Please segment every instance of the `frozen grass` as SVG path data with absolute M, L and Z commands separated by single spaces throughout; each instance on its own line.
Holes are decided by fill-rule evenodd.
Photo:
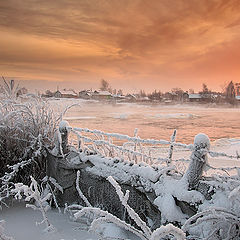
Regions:
M 9 171 L 8 165 L 12 166 L 23 161 L 32 160 L 31 164 L 23 169 L 19 169 L 19 173 L 15 176 L 16 181 L 25 182 L 30 180 L 28 176 L 32 175 L 36 179 L 42 179 L 45 175 L 45 162 L 42 160 L 44 152 L 44 147 L 52 144 L 55 129 L 58 123 L 58 119 L 54 112 L 49 107 L 48 103 L 39 98 L 32 98 L 23 104 L 16 100 L 9 99 L 1 100 L 0 105 L 0 176 L 2 176 Z

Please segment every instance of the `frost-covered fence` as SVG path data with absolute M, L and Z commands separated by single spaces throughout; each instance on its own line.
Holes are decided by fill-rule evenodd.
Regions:
M 210 151 L 210 141 L 207 135 L 201 133 L 196 136 L 193 144 L 185 144 L 176 142 L 176 132 L 175 130 L 169 140 L 141 139 L 136 129 L 132 136 L 114 133 L 107 133 L 102 131 L 71 127 L 66 122 L 62 122 L 57 132 L 57 141 L 54 147 L 59 146 L 57 155 L 49 154 L 49 171 L 64 189 L 63 193 L 58 197 L 60 205 L 67 203 L 71 204 L 79 201 L 80 205 L 87 206 L 83 212 L 92 209 L 95 213 L 95 206 L 103 206 L 107 211 L 121 219 L 125 219 L 126 208 L 120 208 L 121 201 L 127 201 L 129 195 L 129 204 L 146 224 L 151 218 L 151 231 L 167 223 L 177 223 L 179 227 L 184 225 L 184 233 L 192 239 L 208 239 L 214 230 L 214 236 L 220 234 L 220 230 L 224 229 L 227 234 L 221 234 L 220 238 L 212 239 L 231 239 L 222 236 L 237 236 L 238 232 L 233 231 L 235 226 L 240 226 L 238 216 L 240 216 L 239 204 L 240 200 L 240 169 L 236 167 L 230 168 L 214 168 L 209 165 L 208 158 L 239 159 L 239 154 L 232 155 Z M 124 195 L 120 194 L 119 187 L 115 188 L 120 196 L 120 203 L 117 199 L 107 180 L 111 175 L 125 191 Z M 109 217 L 100 210 L 101 215 L 92 225 L 105 221 L 109 221 Z M 144 239 L 159 239 L 149 237 L 152 233 L 145 229 L 142 233 Z M 226 220 L 215 214 L 215 210 L 227 216 Z M 210 168 L 214 169 L 215 173 L 203 173 Z M 114 217 L 110 217 L 113 222 L 123 224 Z M 225 209 L 230 209 L 231 216 L 225 214 Z M 228 224 L 228 219 L 235 220 L 234 224 Z M 195 219 L 200 223 L 200 228 L 194 223 Z M 211 225 L 211 229 L 203 230 L 206 226 Z M 184 224 L 190 217 L 194 220 Z M 223 224 L 219 225 L 219 220 L 223 220 Z M 64 147 L 69 152 L 63 152 Z M 77 189 L 73 187 L 76 181 Z M 76 170 L 80 170 L 76 177 Z M 205 208 L 214 210 L 209 212 Z M 67 142 L 66 135 L 70 138 Z M 71 147 L 71 141 L 75 148 Z M 127 190 L 132 193 L 128 195 Z M 231 170 L 235 170 L 235 175 Z M 199 212 L 204 213 L 199 216 Z M 131 220 L 127 219 L 131 225 Z
M 67 124 L 63 120 L 64 124 L 60 124 L 59 131 L 60 129 L 62 135 L 64 133 L 64 139 L 60 140 L 63 144 L 62 148 L 66 154 L 67 145 L 66 145 L 68 133 L 72 133 L 71 141 L 73 145 L 77 146 L 78 149 L 89 154 L 97 154 L 105 157 L 118 158 L 134 163 L 139 163 L 143 162 L 147 164 L 154 165 L 162 164 L 168 166 L 174 166 L 178 172 L 184 174 L 188 163 L 190 162 L 192 152 L 196 156 L 200 156 L 203 150 L 199 148 L 196 148 L 196 144 L 187 144 L 176 142 L 177 131 L 175 129 L 169 140 L 143 139 L 138 136 L 138 129 L 135 130 L 132 136 L 116 133 L 109 133 L 99 130 L 91 130 L 86 128 L 72 127 Z M 210 158 L 216 158 L 239 159 L 240 155 L 236 151 L 236 155 L 229 155 L 225 153 L 210 151 L 210 141 L 208 146 L 204 151 L 205 154 L 209 154 Z M 224 173 L 239 169 L 237 167 L 215 168 L 211 166 L 206 162 L 205 166 L 211 169 L 220 171 Z

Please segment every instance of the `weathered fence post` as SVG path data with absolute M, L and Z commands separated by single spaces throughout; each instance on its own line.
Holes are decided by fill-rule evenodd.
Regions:
M 69 125 L 67 121 L 61 121 L 59 124 L 59 126 L 58 130 L 55 134 L 55 145 L 54 149 L 52 153 L 57 156 L 58 155 L 63 155 L 69 152 L 68 141 L 68 127 Z
M 62 141 L 61 142 L 62 150 L 64 154 L 68 153 L 69 152 L 68 143 L 68 130 L 67 128 L 69 125 L 67 121 L 61 121 L 59 125 L 59 129 L 61 136 Z
M 176 136 L 177 130 L 175 129 L 171 137 L 171 144 L 170 145 L 168 157 L 167 163 L 168 167 L 172 161 L 172 157 L 173 153 L 174 143 L 176 139 Z
M 194 149 L 190 157 L 191 161 L 187 170 L 183 177 L 188 183 L 189 190 L 190 189 L 196 189 L 197 186 L 201 177 L 205 166 L 207 162 L 207 154 L 210 148 L 210 141 L 207 135 L 206 135 L 202 133 L 196 135 L 194 141 Z

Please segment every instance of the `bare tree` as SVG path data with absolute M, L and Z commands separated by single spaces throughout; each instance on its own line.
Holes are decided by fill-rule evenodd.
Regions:
M 123 94 L 123 93 L 122 89 L 119 89 L 117 93 L 117 95 L 118 95 L 122 96 Z
M 100 90 L 103 91 L 108 91 L 110 87 L 110 85 L 106 80 L 102 79 L 101 82 Z
M 204 94 L 208 94 L 209 92 L 209 90 L 206 84 L 204 82 L 202 85 L 202 93 Z
M 192 89 L 189 89 L 189 93 L 192 94 L 194 94 L 194 89 L 190 88 Z
M 146 97 L 147 96 L 144 90 L 141 89 L 139 93 L 140 97 Z
M 226 99 L 229 103 L 234 104 L 235 102 L 235 88 L 233 82 L 231 81 L 227 86 L 225 90 L 225 93 Z

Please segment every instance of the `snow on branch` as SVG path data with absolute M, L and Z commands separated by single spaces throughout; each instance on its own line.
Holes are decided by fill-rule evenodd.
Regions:
M 166 226 L 162 226 L 153 232 L 151 230 L 147 225 L 138 215 L 127 203 L 129 196 L 129 190 L 124 195 L 119 184 L 110 176 L 108 180 L 113 186 L 116 190 L 121 202 L 126 209 L 129 215 L 135 222 L 139 226 L 141 230 L 136 228 L 113 215 L 105 211 L 98 208 L 90 207 L 85 207 L 78 211 L 74 215 L 75 219 L 79 219 L 83 216 L 87 216 L 88 218 L 93 219 L 90 227 L 90 231 L 97 233 L 97 229 L 99 228 L 102 223 L 114 223 L 119 227 L 133 233 L 137 236 L 142 240 L 159 240 L 167 236 L 173 236 L 180 240 L 185 240 L 185 234 L 182 230 L 178 228 L 173 226 L 171 223 Z
M 115 133 L 106 133 L 102 131 L 98 130 L 92 130 L 85 128 L 72 128 L 76 131 L 88 133 L 91 133 L 105 136 L 109 137 L 113 137 L 120 140 L 126 140 L 130 142 L 135 142 L 144 144 L 159 145 L 169 145 L 173 144 L 173 146 L 177 146 L 185 148 L 192 150 L 193 148 L 192 144 L 186 145 L 188 144 L 177 143 L 173 143 L 170 141 L 164 140 L 146 139 L 142 139 L 139 137 L 129 137 L 131 136 Z
M 230 155 L 225 153 L 219 152 L 217 152 L 209 151 L 209 155 L 212 157 L 226 157 L 230 159 L 240 159 L 240 156 L 238 152 L 236 152 L 236 155 Z
M 79 185 L 80 177 L 80 172 L 78 169 L 77 173 L 76 184 L 76 188 L 79 195 L 85 203 L 87 207 L 92 207 L 92 206 L 89 202 L 88 200 L 84 195 L 81 190 Z
M 24 167 L 32 162 L 32 159 L 30 159 L 28 160 L 22 161 L 11 166 L 8 166 L 8 168 L 12 170 L 10 173 L 5 173 L 5 175 L 1 178 L 2 182 L 7 183 L 11 181 L 9 180 L 12 180 L 14 176 L 18 173 L 18 171 Z
M 84 136 L 80 136 L 80 138 L 84 139 L 87 142 L 92 142 L 97 145 L 106 145 L 112 148 L 114 148 L 124 153 L 130 153 L 136 156 L 140 156 L 142 157 L 149 158 L 149 156 L 145 154 L 141 153 L 140 152 L 128 149 L 127 149 L 123 147 L 112 144 L 107 141 L 103 140 L 94 140 L 90 138 Z M 159 159 L 157 158 L 153 158 L 157 160 Z
M 185 240 L 186 238 L 186 234 L 180 229 L 171 224 L 167 224 L 166 226 L 162 226 L 154 231 L 151 236 L 150 240 L 159 240 L 170 235 L 174 236 L 177 240 Z
M 110 133 L 104 132 L 100 130 L 91 130 L 87 128 L 77 128 L 69 127 L 69 129 L 77 135 L 78 139 L 82 139 L 88 143 L 93 143 L 94 146 L 99 146 L 106 147 L 109 151 L 109 157 L 110 155 L 110 149 L 114 149 L 122 153 L 127 155 L 131 154 L 133 157 L 129 160 L 136 159 L 136 156 L 139 156 L 142 161 L 151 162 L 157 162 L 155 163 L 163 162 L 167 162 L 165 163 L 171 162 L 174 147 L 177 147 L 189 150 L 194 151 L 195 148 L 193 144 L 186 144 L 175 142 L 176 134 L 175 130 L 173 134 L 170 141 L 163 140 L 147 139 L 141 139 L 137 134 L 137 130 L 135 134 L 134 132 L 134 137 L 122 134 L 116 133 Z M 160 145 L 169 145 L 170 147 L 168 154 L 165 158 L 155 158 L 150 155 L 150 153 L 145 153 L 142 151 L 141 144 Z M 230 155 L 223 153 L 213 152 L 208 149 L 206 153 L 209 153 L 211 157 L 224 157 L 232 159 L 239 159 L 240 156 L 237 152 L 236 155 Z M 108 141 L 104 140 L 104 136 L 108 139 L 115 138 L 119 140 L 126 140 L 127 142 L 123 144 L 123 146 L 116 145 L 111 142 L 113 141 Z M 82 136 L 77 134 L 78 132 L 83 133 L 90 133 L 100 137 L 96 140 L 92 139 L 89 137 Z M 132 144 L 133 149 L 129 149 L 124 146 Z M 141 151 L 137 151 L 137 144 L 139 146 Z M 104 149 L 104 155 L 106 155 L 106 151 Z
M 59 213 L 61 213 L 61 210 L 58 204 L 57 199 L 55 195 L 55 190 L 59 190 L 63 195 L 63 188 L 57 183 L 56 179 L 55 179 L 51 177 L 46 176 L 42 179 L 42 183 L 41 186 L 43 191 L 47 193 L 45 194 L 51 193 L 51 201 L 52 199 L 54 203 L 56 208 L 58 209 Z M 54 190 L 53 191 L 52 185 L 54 186 Z M 51 206 L 51 202 L 50 200 L 50 204 Z M 45 185 L 45 186 L 42 185 L 46 184 Z
M 118 195 L 121 202 L 126 209 L 129 215 L 142 230 L 147 237 L 149 238 L 151 235 L 151 231 L 149 227 L 146 224 L 133 209 L 129 206 L 127 202 L 129 198 L 129 192 L 127 189 L 125 196 L 123 193 L 120 186 L 113 178 L 114 177 L 109 176 L 107 179 L 113 186 L 115 188 L 116 192 Z
M 223 208 L 218 208 L 210 208 L 195 215 L 188 219 L 183 226 L 182 230 L 189 233 L 191 237 L 198 237 L 202 236 L 204 230 L 205 239 L 237 239 L 239 236 L 240 223 L 240 219 L 234 214 L 230 212 Z
M 43 218 L 42 222 L 36 224 L 41 224 L 45 223 L 46 226 L 45 231 L 50 232 L 55 231 L 55 229 L 48 219 L 46 213 L 49 209 L 50 207 L 48 203 L 52 195 L 51 192 L 44 196 L 42 196 L 41 192 L 39 191 L 39 187 L 35 179 L 31 176 L 31 182 L 30 186 L 25 185 L 21 183 L 17 183 L 16 182 L 15 187 L 12 191 L 15 196 L 16 199 L 22 199 L 22 194 L 24 195 L 25 199 L 25 201 L 30 202 L 28 201 L 34 200 L 36 204 L 37 205 L 30 204 L 26 204 L 26 207 L 29 207 L 35 210 L 39 210 L 42 214 Z
M 129 224 L 121 220 L 113 215 L 108 213 L 106 216 L 95 219 L 92 223 L 90 229 L 90 231 L 92 231 L 96 232 L 97 229 L 101 223 L 103 223 L 110 222 L 115 224 L 119 227 L 124 229 L 135 234 L 135 235 L 139 237 L 143 240 L 148 240 L 149 238 L 144 235 L 141 231 L 135 228 Z
M 97 229 L 100 223 L 112 222 L 113 223 L 122 228 L 131 232 L 135 234 L 143 240 L 147 240 L 150 239 L 146 237 L 143 232 L 135 228 L 129 224 L 121 220 L 115 216 L 109 213 L 98 208 L 90 207 L 86 207 L 74 214 L 74 217 L 77 219 L 85 215 L 94 220 L 91 225 L 90 230 L 96 232 Z
M 171 137 L 171 144 L 169 149 L 168 158 L 167 164 L 169 165 L 171 163 L 172 159 L 174 145 L 176 138 L 176 133 L 177 133 L 176 129 L 175 129 Z

